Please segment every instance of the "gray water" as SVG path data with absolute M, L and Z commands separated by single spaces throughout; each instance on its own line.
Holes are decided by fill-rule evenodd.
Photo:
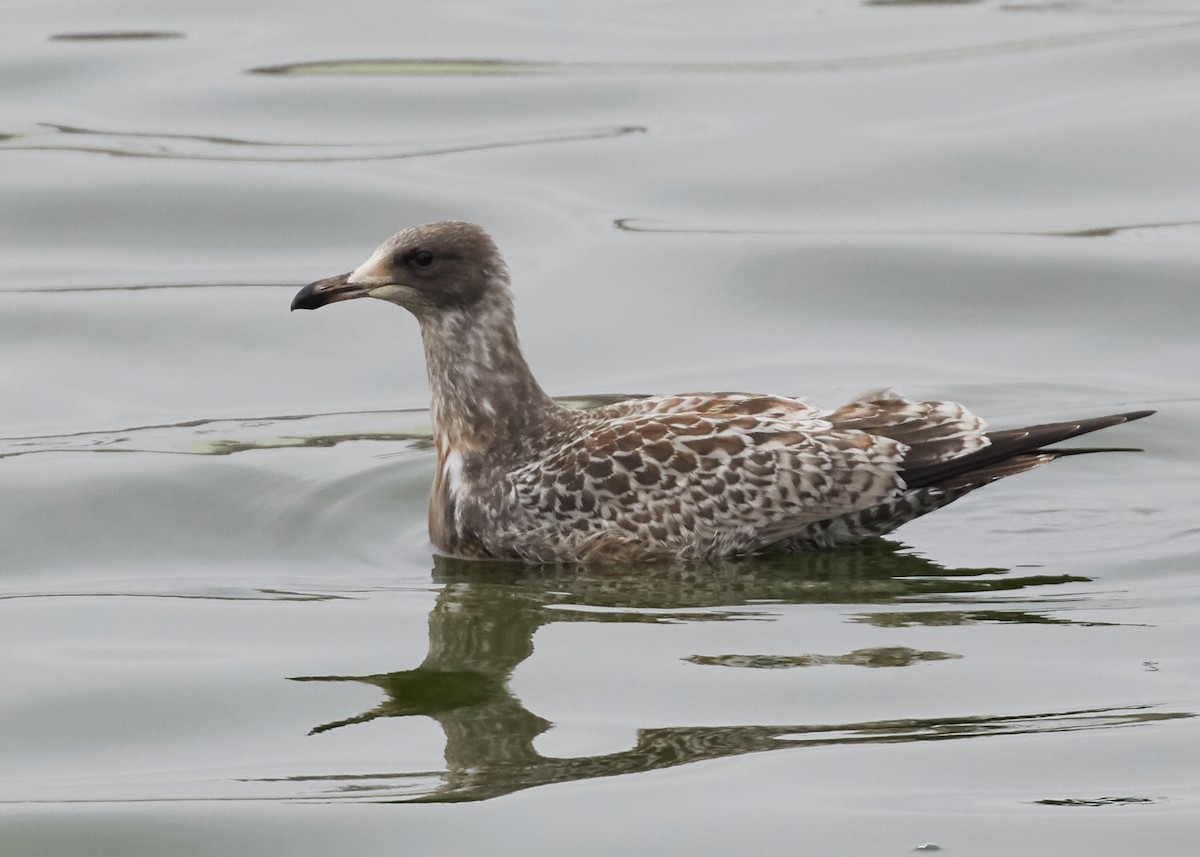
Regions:
M 449 854 L 907 854 L 1194 854 L 1200 826 L 1198 431 L 1200 284 L 1200 3 L 665 2 L 661 3 L 18 3 L 4 4 L 0 58 L 0 855 Z M 1102 442 L 1146 451 L 1066 460 L 983 490 L 864 549 L 695 569 L 546 570 L 435 558 L 423 521 L 432 471 L 424 369 L 414 321 L 373 300 L 288 315 L 298 285 L 352 268 L 397 228 L 443 218 L 474 220 L 492 230 L 513 268 L 523 344 L 546 389 L 565 398 L 723 388 L 801 395 L 828 407 L 875 387 L 966 402 L 996 427 L 1153 407 L 1156 417 L 1105 432 Z

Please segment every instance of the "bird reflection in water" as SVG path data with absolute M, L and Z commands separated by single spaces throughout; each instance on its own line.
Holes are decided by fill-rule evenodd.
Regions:
M 326 782 L 335 789 L 323 797 L 378 801 L 435 802 L 484 800 L 540 785 L 655 770 L 709 759 L 810 745 L 901 742 L 1117 726 L 1192 715 L 1151 710 L 1150 706 L 1043 712 L 1021 715 L 884 720 L 852 723 L 669 727 L 639 730 L 635 746 L 619 752 L 570 758 L 544 756 L 534 748 L 535 739 L 553 724 L 526 709 L 508 688 L 514 669 L 532 654 L 534 632 L 552 622 L 634 622 L 725 621 L 763 618 L 762 603 L 791 604 L 811 603 L 894 604 L 940 597 L 1088 581 L 1070 576 L 1010 576 L 1002 569 L 946 569 L 882 540 L 852 550 L 754 560 L 714 567 L 641 569 L 624 574 L 611 568 L 548 567 L 435 558 L 434 578 L 444 586 L 429 619 L 429 654 L 418 668 L 370 676 L 294 676 L 295 681 L 358 682 L 383 690 L 385 701 L 363 714 L 316 726 L 313 735 L 385 717 L 427 716 L 444 729 L 446 770 L 433 776 L 427 772 L 346 774 L 287 777 L 289 781 Z M 862 649 L 839 656 L 800 656 L 790 664 L 850 663 L 868 666 L 899 666 L 957 655 L 889 648 L 877 651 Z M 904 617 L 899 624 L 916 624 L 927 614 L 931 624 L 946 624 L 946 611 L 926 610 L 899 613 L 892 609 L 863 615 L 858 621 L 890 624 L 884 617 Z M 693 662 L 749 667 L 780 667 L 778 659 L 765 664 L 752 657 Z M 1004 622 L 1047 622 L 1043 613 L 1004 610 Z M 973 621 L 971 611 L 954 611 L 954 624 Z M 978 621 L 995 621 L 996 609 L 980 611 Z

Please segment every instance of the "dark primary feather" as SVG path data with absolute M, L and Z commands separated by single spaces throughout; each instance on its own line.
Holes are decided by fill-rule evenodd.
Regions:
M 981 485 L 999 478 L 1027 470 L 1061 455 L 1108 451 L 1109 449 L 1084 449 L 1056 450 L 1043 447 L 1095 431 L 1150 416 L 1155 411 L 1145 410 L 1076 421 L 1036 425 L 1020 429 L 988 432 L 989 445 L 975 452 L 937 464 L 903 469 L 900 474 L 909 489 L 928 487 L 957 488 L 970 484 Z

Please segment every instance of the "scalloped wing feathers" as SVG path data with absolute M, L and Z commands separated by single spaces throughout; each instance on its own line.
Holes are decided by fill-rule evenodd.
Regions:
M 830 414 L 793 399 L 743 394 L 694 394 L 621 402 L 581 414 L 573 432 L 544 456 L 509 475 L 515 501 L 528 513 L 499 535 L 509 551 L 519 544 L 564 544 L 568 552 L 594 556 L 621 555 L 637 544 L 642 554 L 652 545 L 663 555 L 687 557 L 745 553 L 804 536 L 813 524 L 883 506 L 902 495 L 905 488 L 901 473 L 910 459 L 935 462 L 987 445 L 980 420 L 960 405 L 910 401 L 895 397 L 852 403 Z M 531 559 L 555 559 L 537 548 L 524 549 Z

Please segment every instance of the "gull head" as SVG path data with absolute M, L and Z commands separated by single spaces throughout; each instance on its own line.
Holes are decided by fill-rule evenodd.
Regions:
M 507 290 L 508 278 L 506 267 L 492 238 L 479 226 L 467 222 L 448 221 L 414 227 L 398 233 L 380 245 L 368 259 L 351 272 L 316 281 L 304 287 L 294 297 L 290 309 L 315 309 L 327 304 L 362 297 L 371 297 L 397 304 L 407 309 L 420 319 L 453 310 L 469 310 L 490 295 Z

